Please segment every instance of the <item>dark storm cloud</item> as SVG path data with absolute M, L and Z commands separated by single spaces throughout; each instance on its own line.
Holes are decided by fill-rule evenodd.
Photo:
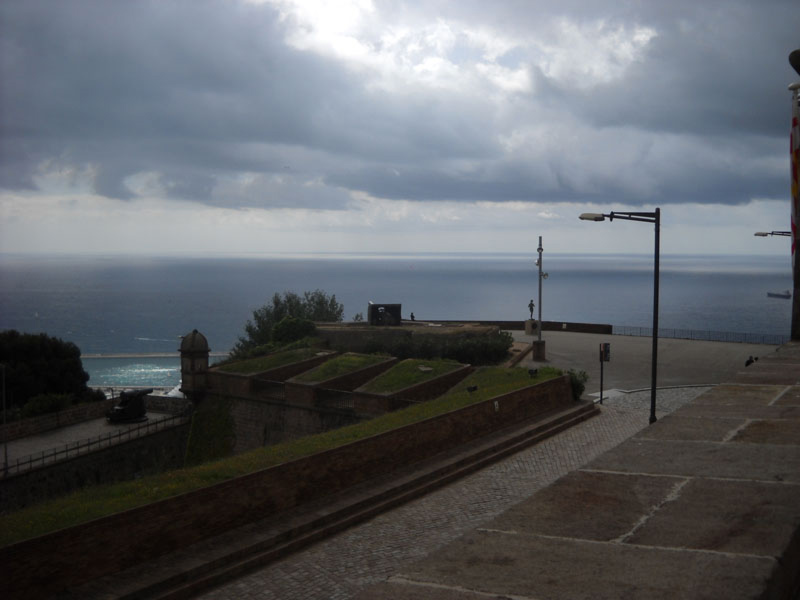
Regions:
M 528 47 L 514 48 L 497 63 L 527 69 L 535 85 L 531 92 L 510 93 L 500 108 L 485 88 L 401 85 L 387 88 L 375 84 L 363 69 L 350 69 L 335 57 L 291 47 L 286 41 L 295 22 L 281 18 L 273 6 L 217 1 L 27 1 L 0 5 L 2 80 L 0 95 L 0 187 L 35 190 L 37 177 L 48 169 L 88 170 L 95 193 L 124 200 L 138 195 L 131 177 L 152 172 L 148 184 L 164 196 L 226 206 L 344 208 L 351 189 L 390 199 L 687 202 L 743 203 L 755 197 L 782 197 L 788 176 L 779 169 L 785 157 L 789 83 L 794 78 L 785 58 L 800 42 L 797 5 L 792 0 L 703 2 L 503 2 L 423 3 L 410 9 L 419 23 L 435 23 L 438 16 L 473 27 L 487 26 L 521 39 L 550 35 L 546 25 L 563 16 L 585 24 L 601 18 L 609 26 L 648 27 L 657 33 L 621 77 L 585 87 L 543 73 Z M 550 125 L 560 118 L 580 136 L 590 131 L 592 148 L 582 148 L 569 134 L 523 146 L 519 153 L 506 153 L 500 140 L 522 130 Z M 452 51 L 460 61 L 476 60 L 477 50 L 460 38 Z M 386 3 L 384 19 L 393 23 L 397 4 Z M 633 132 L 632 139 L 621 140 L 619 132 Z

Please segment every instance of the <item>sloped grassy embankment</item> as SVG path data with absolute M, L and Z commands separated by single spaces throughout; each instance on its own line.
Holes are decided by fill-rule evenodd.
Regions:
M 357 424 L 187 468 L 175 470 L 131 481 L 85 488 L 69 495 L 0 516 L 0 547 L 47 533 L 212 485 L 292 460 L 337 447 L 374 435 L 417 422 L 562 375 L 559 370 L 547 367 L 539 369 L 537 376 L 532 378 L 526 369 L 508 369 L 497 367 L 483 367 L 475 371 L 447 394 L 434 400 L 419 404 Z M 436 361 L 421 361 L 430 364 Z

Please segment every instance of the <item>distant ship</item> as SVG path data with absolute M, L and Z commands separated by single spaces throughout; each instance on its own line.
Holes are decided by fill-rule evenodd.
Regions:
M 767 297 L 778 298 L 787 299 L 791 298 L 791 293 L 788 289 L 783 292 L 767 292 Z

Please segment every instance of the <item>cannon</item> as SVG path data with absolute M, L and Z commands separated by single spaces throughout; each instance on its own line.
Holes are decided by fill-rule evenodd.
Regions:
M 108 422 L 113 423 L 143 422 L 147 420 L 144 398 L 149 394 L 153 392 L 152 388 L 137 390 L 126 390 L 121 393 L 118 404 L 112 407 L 106 414 Z

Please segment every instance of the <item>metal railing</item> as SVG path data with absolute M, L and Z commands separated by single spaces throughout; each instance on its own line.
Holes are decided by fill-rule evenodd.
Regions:
M 668 338 L 711 341 L 775 345 L 780 345 L 789 341 L 789 335 L 748 333 L 744 332 L 727 332 L 663 328 L 658 329 L 659 338 Z M 613 335 L 624 335 L 631 336 L 652 337 L 652 328 L 613 325 Z
M 162 419 L 142 423 L 129 428 L 78 441 L 65 444 L 65 445 L 17 458 L 0 468 L 0 479 L 73 458 L 144 436 L 189 422 L 192 417 L 183 415 L 175 415 Z

